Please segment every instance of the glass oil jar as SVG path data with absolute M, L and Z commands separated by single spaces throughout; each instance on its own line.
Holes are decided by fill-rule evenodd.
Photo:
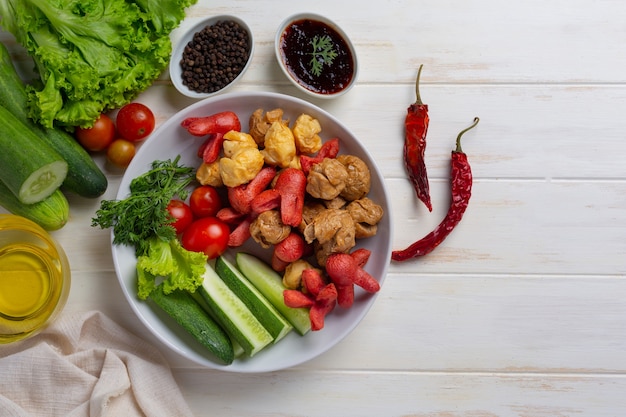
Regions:
M 35 223 L 23 217 L 10 214 L 0 214 L 0 344 L 10 343 L 32 336 L 44 328 L 56 318 L 66 303 L 70 288 L 71 278 L 69 262 L 63 249 L 45 230 Z

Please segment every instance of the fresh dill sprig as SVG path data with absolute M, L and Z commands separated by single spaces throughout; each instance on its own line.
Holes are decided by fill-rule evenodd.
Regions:
M 316 35 L 311 42 L 312 48 L 310 64 L 312 73 L 317 76 L 321 75 L 324 65 L 332 65 L 333 60 L 337 57 L 337 53 L 333 48 L 333 43 L 331 38 L 327 35 L 320 37 Z
M 154 161 L 150 170 L 132 180 L 130 184 L 130 194 L 122 200 L 102 200 L 100 208 L 96 212 L 96 217 L 92 219 L 92 227 L 98 226 L 103 229 L 112 227 L 114 235 L 113 243 L 123 245 L 134 246 L 137 256 L 145 254 L 148 248 L 148 239 L 155 236 L 167 240 L 173 240 L 176 236 L 175 230 L 171 224 L 172 220 L 167 211 L 167 206 L 172 198 L 176 196 L 184 201 L 189 193 L 187 187 L 195 177 L 195 168 L 179 165 L 180 154 L 174 160 Z

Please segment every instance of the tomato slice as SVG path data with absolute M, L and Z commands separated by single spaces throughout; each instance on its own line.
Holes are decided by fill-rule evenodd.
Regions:
M 213 259 L 224 253 L 228 246 L 228 242 L 230 231 L 227 225 L 223 222 L 215 217 L 203 217 L 192 222 L 185 230 L 182 235 L 181 242 L 182 246 L 189 251 L 202 252 L 210 259 Z

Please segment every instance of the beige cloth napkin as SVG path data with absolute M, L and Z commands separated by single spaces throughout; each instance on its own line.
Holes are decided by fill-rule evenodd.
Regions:
M 148 343 L 131 334 L 102 313 L 93 311 L 85 313 L 62 315 L 56 322 L 39 334 L 27 340 L 8 345 L 0 345 L 0 416 L 5 417 L 162 417 L 184 417 L 192 415 L 172 375 L 169 367 L 161 353 Z

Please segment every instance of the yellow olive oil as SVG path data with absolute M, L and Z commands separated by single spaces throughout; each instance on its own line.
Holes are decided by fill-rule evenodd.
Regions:
M 64 253 L 46 232 L 28 223 L 22 223 L 23 218 L 14 215 L 9 223 L 3 214 L 0 218 L 0 343 L 7 343 L 22 339 L 37 332 L 54 317 L 67 298 L 69 287 L 69 266 Z

